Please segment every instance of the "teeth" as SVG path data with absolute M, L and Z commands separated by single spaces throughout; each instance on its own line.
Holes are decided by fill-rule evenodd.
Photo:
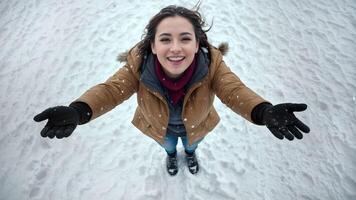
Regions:
M 184 57 L 168 57 L 168 60 L 173 61 L 180 61 L 184 59 Z

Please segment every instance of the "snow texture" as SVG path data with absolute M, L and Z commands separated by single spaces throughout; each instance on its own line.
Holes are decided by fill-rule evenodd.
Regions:
M 117 55 L 138 42 L 149 19 L 162 8 L 171 4 L 183 5 L 192 8 L 195 2 L 179 0 L 161 1 L 131 1 L 14 0 L 0 2 L 0 110 L 0 200 L 45 199 L 122 199 L 127 200 L 188 199 L 192 200 L 265 199 L 347 200 L 356 199 L 356 39 L 356 2 L 352 0 L 273 0 L 269 1 L 255 0 L 204 0 L 200 10 L 209 24 L 214 23 L 208 36 L 211 43 L 217 45 L 221 42 L 229 42 L 230 50 L 224 60 L 238 76 L 252 89 L 275 104 L 285 102 L 308 103 L 308 110 L 296 115 L 311 127 L 311 132 L 301 140 L 288 141 L 275 138 L 265 127 L 253 125 L 234 113 L 217 99 L 215 104 L 222 119 L 217 128 L 200 144 L 197 154 L 202 168 L 197 175 L 191 175 L 186 167 L 181 141 L 178 145 L 179 173 L 171 178 L 165 170 L 165 152 L 156 142 L 140 133 L 130 122 L 136 106 L 136 95 L 110 112 L 88 124 L 78 127 L 71 137 L 62 140 L 43 138 L 39 134 L 46 122 L 35 123 L 32 117 L 48 107 L 68 104 L 92 86 L 104 81 L 122 65 L 115 60 Z

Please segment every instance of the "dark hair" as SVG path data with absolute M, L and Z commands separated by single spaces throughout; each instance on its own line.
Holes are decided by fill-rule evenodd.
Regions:
M 157 30 L 156 29 L 159 23 L 164 19 L 168 17 L 180 16 L 188 19 L 193 26 L 196 38 L 199 43 L 199 46 L 208 48 L 209 45 L 206 33 L 211 29 L 211 25 L 207 30 L 203 30 L 203 27 L 207 25 L 203 19 L 202 19 L 201 15 L 198 11 L 200 5 L 200 1 L 193 9 L 195 10 L 190 10 L 186 8 L 178 6 L 172 5 L 168 6 L 164 8 L 158 13 L 150 19 L 149 23 L 146 25 L 144 34 L 142 35 L 142 39 L 138 46 L 139 51 L 139 55 L 143 57 L 147 53 L 151 53 L 151 43 L 154 42 L 155 35 Z

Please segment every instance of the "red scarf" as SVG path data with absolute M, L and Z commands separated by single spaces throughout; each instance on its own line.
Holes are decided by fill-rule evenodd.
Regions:
M 175 105 L 184 97 L 185 93 L 184 87 L 191 79 L 193 75 L 196 68 L 196 60 L 194 57 L 193 61 L 189 67 L 184 71 L 182 75 L 179 79 L 175 81 L 171 78 L 167 76 L 163 70 L 161 65 L 156 56 L 155 57 L 155 71 L 156 75 L 160 82 L 162 86 L 166 88 L 172 101 L 173 105 Z

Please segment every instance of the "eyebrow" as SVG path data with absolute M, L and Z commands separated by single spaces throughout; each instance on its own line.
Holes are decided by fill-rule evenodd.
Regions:
M 180 36 L 189 35 L 193 35 L 191 33 L 187 32 L 182 32 L 184 33 L 180 33 Z M 159 37 L 166 36 L 171 36 L 171 34 L 169 33 L 163 33 L 159 35 Z

